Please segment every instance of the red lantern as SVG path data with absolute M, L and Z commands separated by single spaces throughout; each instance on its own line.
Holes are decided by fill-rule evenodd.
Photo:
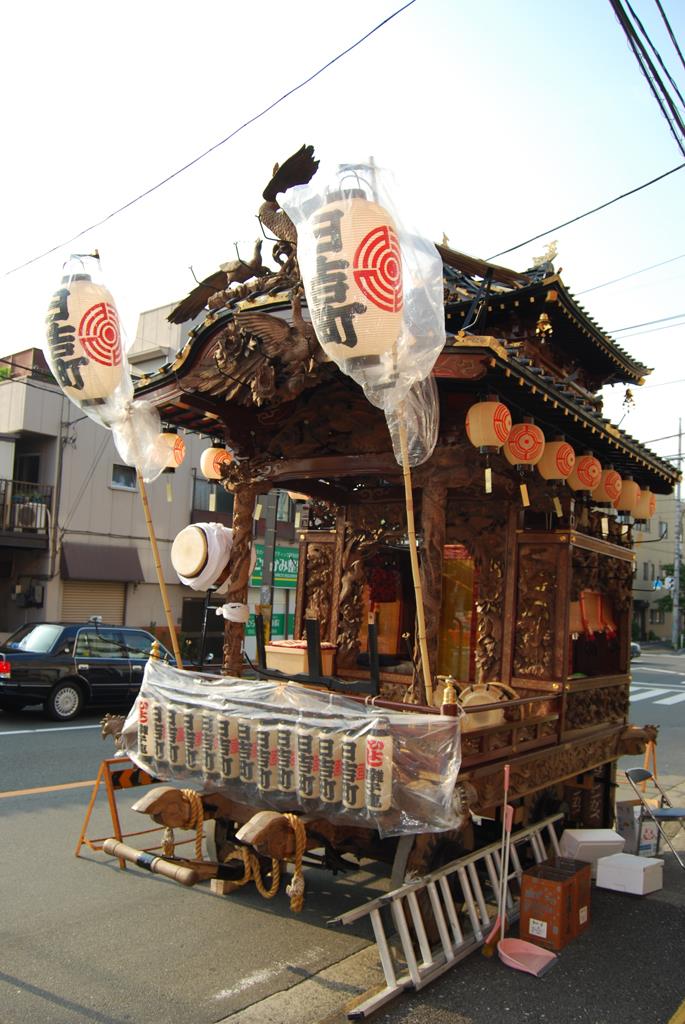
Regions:
M 604 504 L 612 504 L 620 497 L 623 485 L 623 481 L 619 474 L 611 467 L 602 471 L 599 483 L 597 487 L 592 493 L 594 502 Z
M 498 451 L 507 440 L 510 434 L 512 423 L 510 411 L 503 403 L 493 400 L 478 403 L 470 407 L 467 413 L 465 426 L 468 438 L 471 443 L 482 451 Z
M 630 476 L 623 479 L 623 484 L 620 496 L 613 503 L 614 507 L 622 514 L 630 516 L 635 516 L 641 495 L 640 487 Z
M 649 488 L 643 488 L 641 492 L 640 498 L 637 504 L 635 515 L 635 519 L 646 520 L 651 519 L 655 513 L 656 509 L 656 497 Z
M 543 455 L 537 465 L 538 472 L 546 480 L 566 480 L 572 471 L 576 460 L 575 453 L 570 444 L 563 440 L 556 440 L 546 443 Z
M 602 467 L 599 461 L 590 454 L 586 454 L 576 459 L 575 465 L 567 480 L 568 485 L 575 491 L 580 491 L 593 492 L 600 482 L 602 471 Z
M 545 438 L 541 429 L 531 422 L 523 422 L 513 426 L 504 447 L 504 454 L 509 464 L 517 466 L 535 466 L 542 458 L 545 447 Z

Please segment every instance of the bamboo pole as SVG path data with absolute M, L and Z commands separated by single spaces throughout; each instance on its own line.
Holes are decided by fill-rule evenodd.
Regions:
M 183 667 L 175 626 L 172 615 L 162 570 L 159 552 L 151 516 L 145 484 L 141 472 L 137 468 L 137 475 L 141 498 L 149 536 L 164 609 L 174 655 L 179 668 Z
M 423 595 L 417 551 L 411 473 L 409 462 L 408 442 L 405 421 L 405 408 L 403 402 L 399 409 L 398 421 L 404 483 L 410 558 L 415 595 L 418 632 L 417 638 L 420 652 L 426 703 L 432 705 L 433 691 L 427 641 Z

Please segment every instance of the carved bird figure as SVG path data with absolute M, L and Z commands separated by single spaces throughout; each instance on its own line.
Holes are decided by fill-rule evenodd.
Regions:
M 235 260 L 221 265 L 218 271 L 201 281 L 178 306 L 174 308 L 167 318 L 170 323 L 181 324 L 192 319 L 200 313 L 213 295 L 228 288 L 233 283 L 243 283 L 253 278 L 261 278 L 269 274 L 269 270 L 262 263 L 261 253 L 262 241 L 256 240 L 252 257 L 248 262 L 239 258 Z
M 318 169 L 319 161 L 314 158 L 314 148 L 310 145 L 304 145 L 281 165 L 275 164 L 271 179 L 263 192 L 264 202 L 259 209 L 258 217 L 262 224 L 267 228 L 280 240 L 295 245 L 297 241 L 297 232 L 294 224 L 285 212 L 280 208 L 276 198 L 278 193 L 282 193 L 295 186 L 308 183 Z

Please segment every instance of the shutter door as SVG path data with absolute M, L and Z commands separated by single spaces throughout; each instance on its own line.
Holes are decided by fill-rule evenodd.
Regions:
M 104 624 L 123 625 L 125 604 L 126 584 L 122 582 L 82 581 L 63 581 L 62 605 L 61 619 L 66 622 L 86 622 L 93 615 L 100 615 Z

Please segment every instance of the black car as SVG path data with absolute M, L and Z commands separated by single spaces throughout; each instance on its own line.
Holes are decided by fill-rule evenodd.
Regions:
M 22 626 L 0 646 L 0 710 L 15 711 L 41 702 L 50 718 L 60 721 L 76 718 L 87 705 L 107 707 L 124 706 L 130 707 L 139 689 L 154 636 L 142 629 L 105 625 L 94 619 L 86 623 L 33 623 Z M 172 661 L 170 653 L 160 644 L 160 656 Z

